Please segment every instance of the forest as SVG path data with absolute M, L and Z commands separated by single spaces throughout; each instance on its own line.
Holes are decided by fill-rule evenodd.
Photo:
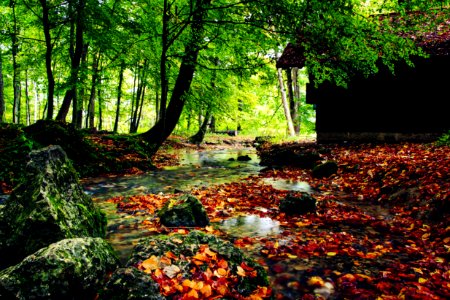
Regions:
M 332 0 L 132 0 L 0 0 L 0 299 L 444 299 L 450 298 L 450 204 L 450 131 L 430 142 L 366 143 L 316 143 L 316 106 L 307 103 L 306 87 L 329 83 L 345 88 L 354 77 L 370 77 L 384 67 L 395 76 L 398 63 L 414 68 L 415 59 L 430 56 L 423 48 L 430 35 L 447 38 L 450 11 L 447 0 Z M 298 67 L 277 68 L 277 63 L 288 43 L 301 50 Z

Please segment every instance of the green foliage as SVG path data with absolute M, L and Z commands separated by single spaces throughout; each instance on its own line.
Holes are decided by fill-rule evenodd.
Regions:
M 450 146 L 450 129 L 448 132 L 444 134 L 440 137 L 439 138 L 436 142 L 437 145 L 442 146 Z
M 28 160 L 28 153 L 32 150 L 37 148 L 36 143 L 32 140 L 28 139 L 23 130 L 23 127 L 19 125 L 0 123 L 0 181 L 3 181 L 9 184 L 17 184 L 20 180 Z

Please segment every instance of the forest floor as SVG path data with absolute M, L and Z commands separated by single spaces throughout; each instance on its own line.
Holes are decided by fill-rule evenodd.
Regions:
M 450 295 L 450 221 L 450 156 L 449 147 L 438 147 L 431 144 L 400 143 L 392 144 L 324 145 L 320 154 L 322 161 L 333 160 L 339 164 L 338 173 L 327 178 L 314 178 L 309 170 L 287 166 L 280 168 L 267 168 L 258 175 L 236 182 L 192 190 L 192 194 L 198 197 L 205 207 L 212 222 L 219 222 L 237 215 L 257 215 L 278 221 L 283 230 L 279 235 L 264 237 L 249 236 L 230 239 L 233 243 L 260 262 L 269 272 L 274 299 L 448 299 Z M 300 216 L 287 215 L 279 211 L 279 202 L 289 193 L 265 183 L 264 178 L 283 179 L 289 182 L 308 182 L 318 203 L 316 212 Z M 174 195 L 163 194 L 113 198 L 109 200 L 117 203 L 119 212 L 152 214 Z M 310 143 L 290 143 L 279 146 L 269 146 L 260 150 L 260 155 L 270 155 L 274 152 L 289 148 L 293 151 L 317 150 L 317 145 Z M 145 224 L 148 230 L 157 233 L 187 233 L 189 229 L 167 229 L 156 220 Z M 176 164 L 177 159 L 163 149 L 156 157 L 157 166 Z M 172 296 L 177 293 L 176 282 L 161 278 L 159 282 L 166 286 L 165 293 Z M 224 144 L 213 143 L 202 147 L 238 147 L 247 140 Z M 225 233 L 212 225 L 200 230 L 227 238 Z M 166 149 L 181 148 L 187 145 L 176 139 L 168 142 Z M 262 290 L 255 298 L 267 296 L 267 290 Z
M 321 149 L 321 161 L 334 160 L 339 166 L 337 174 L 324 178 L 313 178 L 311 170 L 287 166 L 279 168 L 266 168 L 257 175 L 235 182 L 190 190 L 202 202 L 213 224 L 237 215 L 257 215 L 278 221 L 282 230 L 278 235 L 263 237 L 248 236 L 229 240 L 264 266 L 268 272 L 272 284 L 269 290 L 259 290 L 251 299 L 261 299 L 269 295 L 272 289 L 274 299 L 450 299 L 450 293 L 450 154 L 449 147 L 430 144 L 399 143 L 395 144 L 325 145 Z M 289 182 L 306 182 L 311 186 L 313 195 L 317 200 L 317 211 L 302 216 L 288 215 L 279 211 L 279 203 L 290 191 L 277 189 L 265 182 L 266 178 L 283 179 Z M 252 141 L 236 137 L 216 138 L 201 146 L 190 145 L 180 137 L 172 137 L 153 158 L 154 166 L 159 167 L 178 164 L 178 158 L 173 149 L 188 149 L 201 151 L 206 149 L 249 146 Z M 108 201 L 116 203 L 120 213 L 153 215 L 173 194 L 150 194 L 137 196 L 112 198 Z M 270 155 L 287 147 L 293 151 L 318 150 L 315 143 L 290 143 L 265 147 L 259 150 L 259 155 Z M 144 224 L 149 231 L 156 233 L 188 233 L 189 228 L 165 228 L 155 219 Z M 170 296 L 179 295 L 178 283 L 160 274 L 161 291 Z M 213 225 L 197 229 L 226 238 L 226 234 Z M 93 134 L 90 138 L 95 144 L 113 145 L 109 141 Z M 146 172 L 137 167 L 128 169 L 126 173 L 119 176 Z M 2 182 L 3 191 L 8 192 L 11 188 Z M 136 159 L 131 155 L 122 159 Z M 219 295 L 211 294 L 211 299 Z

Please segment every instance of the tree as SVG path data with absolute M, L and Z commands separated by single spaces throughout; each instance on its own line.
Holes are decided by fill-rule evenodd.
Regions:
M 4 90 L 3 70 L 3 63 L 2 52 L 0 49 L 0 122 L 1 124 L 4 120 L 5 107 Z

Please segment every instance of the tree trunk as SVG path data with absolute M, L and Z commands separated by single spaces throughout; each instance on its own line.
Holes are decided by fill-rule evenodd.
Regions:
M 282 69 L 278 68 L 277 72 L 278 74 L 278 78 L 280 86 L 281 97 L 282 99 L 283 107 L 287 122 L 290 137 L 291 136 L 295 136 L 295 131 L 293 125 L 291 116 L 284 86 L 284 84 L 282 74 Z
M 287 82 L 289 101 L 289 106 L 294 129 L 296 136 L 299 132 L 295 129 L 299 127 L 297 117 L 298 119 L 298 99 L 296 99 L 294 89 L 293 75 L 292 77 L 293 69 L 289 67 L 286 71 L 287 78 Z
M 47 0 L 40 0 L 41 5 L 42 9 L 42 20 L 44 32 L 46 51 L 45 59 L 47 78 L 47 107 L 48 105 L 47 114 L 47 119 L 52 119 L 54 110 L 54 98 L 55 82 L 52 69 L 52 54 L 53 46 L 51 40 L 50 29 L 49 13 L 49 9 L 47 5 Z
M 99 115 L 98 120 L 99 118 L 98 125 L 98 129 L 102 131 L 103 123 L 102 104 L 101 91 L 101 90 L 98 86 L 97 91 L 98 97 L 97 95 L 98 101 L 98 107 Z M 98 80 L 98 84 L 99 86 L 101 82 L 101 78 L 99 78 Z
M 292 70 L 293 91 L 294 101 L 294 107 L 291 107 L 291 111 L 295 112 L 292 116 L 294 124 L 294 128 L 297 135 L 300 133 L 301 125 L 301 117 L 299 113 L 300 112 L 299 107 L 300 109 L 300 87 L 298 77 L 299 68 L 295 67 Z
M 3 61 L 2 58 L 2 52 L 0 48 L 0 123 L 4 122 L 5 107 L 4 90 L 3 69 L 2 64 Z
M 71 70 L 69 80 L 69 88 L 66 92 L 63 102 L 56 118 L 57 120 L 65 122 L 67 117 L 72 100 L 76 97 L 78 77 L 79 69 L 84 46 L 83 39 L 83 13 L 85 5 L 85 0 L 79 0 L 76 9 L 76 13 L 75 24 L 72 20 L 71 25 L 71 32 L 70 45 L 69 49 L 71 61 Z M 74 30 L 75 32 L 75 43 L 74 41 Z
M 113 130 L 116 134 L 118 131 L 118 126 L 120 114 L 120 109 L 122 93 L 122 87 L 124 76 L 125 65 L 124 61 L 122 61 L 119 76 L 119 82 L 117 92 L 117 96 L 116 113 L 115 117 L 114 128 Z
M 31 121 L 30 101 L 29 94 L 28 76 L 28 71 L 26 69 L 25 76 L 25 91 L 26 109 L 26 125 L 29 126 Z
M 162 51 L 160 61 L 161 99 L 160 98 L 159 112 L 157 122 L 166 118 L 168 91 L 167 64 L 167 59 L 168 43 L 169 31 L 168 27 L 170 19 L 169 12 L 169 5 L 167 0 L 164 0 L 163 16 L 162 33 Z
M 13 63 L 13 123 L 20 124 L 20 98 L 21 94 L 20 87 L 20 74 L 19 65 L 17 61 L 18 52 L 19 52 L 18 36 L 17 19 L 16 12 L 15 8 L 16 4 L 14 0 L 10 0 L 10 6 L 12 10 L 13 18 L 13 28 L 11 34 L 10 32 L 11 38 L 12 46 L 11 50 Z
M 88 107 L 87 117 L 89 121 L 88 124 L 88 128 L 92 129 L 95 128 L 95 103 L 96 87 L 98 82 L 99 72 L 99 68 L 100 54 L 99 54 L 95 56 L 94 55 L 92 66 L 92 72 L 91 88 L 89 100 Z
M 34 93 L 35 91 L 34 100 L 34 123 L 38 122 L 37 121 L 37 119 L 40 114 L 40 103 L 39 96 L 38 85 L 36 81 L 34 83 Z
M 178 122 L 184 107 L 186 97 L 189 91 L 192 82 L 198 56 L 204 33 L 204 24 L 203 24 L 206 13 L 205 6 L 209 4 L 212 0 L 197 0 L 191 27 L 191 36 L 185 47 L 184 55 L 181 62 L 169 104 L 166 111 L 166 116 L 160 120 L 149 130 L 141 135 L 148 142 L 153 145 L 155 152 L 159 149 L 164 141 L 166 140 L 175 128 Z
M 203 141 L 208 128 L 208 124 L 209 124 L 211 120 L 210 120 L 212 115 L 210 107 L 208 107 L 206 111 L 206 115 L 205 115 L 202 123 L 200 127 L 199 128 L 198 132 L 189 138 L 189 142 L 193 144 L 197 144 L 198 145 L 202 143 Z

